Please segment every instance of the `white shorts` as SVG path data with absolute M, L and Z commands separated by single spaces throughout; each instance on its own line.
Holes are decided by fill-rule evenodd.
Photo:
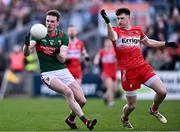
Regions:
M 158 78 L 160 78 L 156 75 L 153 76 L 143 84 L 147 86 L 150 87 L 154 81 Z M 136 90 L 132 91 L 125 91 L 126 96 L 136 96 L 137 95 Z
M 48 85 L 50 85 L 51 82 L 54 77 L 56 77 L 62 81 L 62 82 L 68 86 L 69 85 L 76 80 L 74 78 L 68 69 L 66 67 L 65 69 L 57 70 L 46 72 L 41 73 L 41 77 L 43 82 Z

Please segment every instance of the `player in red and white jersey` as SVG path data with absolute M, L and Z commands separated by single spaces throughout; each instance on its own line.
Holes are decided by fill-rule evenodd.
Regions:
M 107 101 L 107 105 L 110 107 L 112 107 L 114 104 L 114 95 L 116 91 L 116 57 L 114 49 L 113 49 L 111 40 L 107 39 L 105 39 L 104 44 L 104 48 L 100 49 L 98 53 L 96 55 L 94 60 L 94 64 L 97 65 L 101 63 L 101 78 L 106 89 L 106 91 L 104 95 L 105 101 Z
M 135 109 L 136 101 L 136 89 L 140 88 L 142 83 L 149 87 L 153 89 L 156 93 L 152 106 L 150 108 L 150 114 L 151 114 L 157 118 L 161 123 L 167 123 L 166 119 L 162 114 L 158 112 L 158 109 L 160 105 L 163 101 L 165 97 L 167 92 L 166 88 L 160 79 L 155 73 L 149 64 L 145 62 L 141 52 L 140 45 L 141 43 L 147 46 L 152 47 L 160 47 L 164 46 L 173 47 L 177 48 L 179 46 L 174 42 L 168 42 L 158 41 L 151 39 L 148 38 L 143 32 L 141 28 L 142 27 L 135 26 L 131 26 L 130 21 L 130 10 L 127 8 L 121 8 L 116 10 L 116 14 L 118 23 L 118 26 L 114 27 L 113 28 L 108 17 L 105 11 L 106 10 L 101 10 L 101 15 L 102 17 L 105 21 L 107 25 L 108 33 L 108 37 L 112 40 L 114 48 L 116 53 L 118 64 L 119 69 L 121 70 L 121 74 L 122 86 L 126 93 L 127 103 L 123 108 L 121 119 L 123 126 L 127 128 L 132 129 L 133 127 L 129 121 L 129 116 L 131 112 Z
M 82 76 L 81 59 L 81 55 L 83 55 L 85 59 L 86 60 L 88 61 L 89 60 L 89 56 L 85 48 L 84 44 L 85 43 L 76 37 L 77 32 L 75 26 L 71 25 L 68 28 L 69 42 L 68 51 L 67 53 L 66 66 L 74 77 L 79 83 L 80 85 L 82 81 Z

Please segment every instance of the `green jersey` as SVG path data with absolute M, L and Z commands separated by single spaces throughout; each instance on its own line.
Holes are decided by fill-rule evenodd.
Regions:
M 56 50 L 55 49 L 60 45 L 63 45 L 68 46 L 69 41 L 68 36 L 67 34 L 58 30 L 56 31 L 56 35 L 52 37 L 49 37 L 48 35 L 44 38 L 40 40 L 35 40 L 37 43 L 35 47 L 37 52 L 38 57 L 40 65 L 41 72 L 45 72 L 50 71 L 62 69 L 66 68 L 64 64 L 57 60 L 56 55 L 52 53 Z

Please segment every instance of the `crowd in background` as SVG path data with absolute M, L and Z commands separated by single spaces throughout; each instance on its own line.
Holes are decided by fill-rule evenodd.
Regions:
M 174 41 L 180 44 L 180 1 L 176 0 L 169 1 L 167 0 L 155 0 L 157 1 L 151 0 L 0 0 L 0 70 L 3 71 L 10 65 L 11 61 L 9 61 L 11 52 L 14 52 L 13 47 L 16 43 L 11 44 L 11 46 L 7 48 L 6 43 L 13 42 L 2 37 L 12 32 L 16 31 L 20 31 L 24 29 L 27 25 L 33 21 L 37 20 L 42 23 L 44 22 L 45 18 L 45 12 L 51 9 L 56 9 L 60 11 L 62 15 L 60 26 L 61 30 L 66 30 L 68 25 L 76 25 L 77 30 L 79 35 L 90 32 L 94 29 L 97 29 L 98 23 L 98 16 L 101 5 L 106 2 L 119 2 L 126 3 L 124 2 L 134 3 L 141 3 L 146 2 L 150 4 L 150 8 L 149 12 L 151 20 L 151 24 L 147 26 L 144 30 L 146 34 L 149 38 L 165 41 Z M 147 61 L 152 65 L 155 70 L 180 70 L 180 48 L 176 49 L 168 48 L 158 48 L 154 49 L 146 47 L 142 47 L 143 54 Z M 23 32 L 16 38 L 21 41 L 16 44 L 22 46 L 24 38 L 22 37 L 28 32 Z M 91 45 L 95 43 L 88 39 L 86 39 L 85 44 L 87 43 Z M 87 45 L 87 49 L 90 53 L 95 49 L 88 48 Z M 94 55 L 90 54 L 93 59 Z

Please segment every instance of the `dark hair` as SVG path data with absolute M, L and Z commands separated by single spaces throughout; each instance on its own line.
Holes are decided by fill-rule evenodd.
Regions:
M 127 8 L 120 8 L 116 10 L 116 16 L 120 15 L 121 14 L 125 14 L 130 16 L 130 10 Z
M 57 20 L 58 22 L 61 16 L 60 12 L 57 10 L 49 10 L 46 14 L 48 15 L 57 17 Z

